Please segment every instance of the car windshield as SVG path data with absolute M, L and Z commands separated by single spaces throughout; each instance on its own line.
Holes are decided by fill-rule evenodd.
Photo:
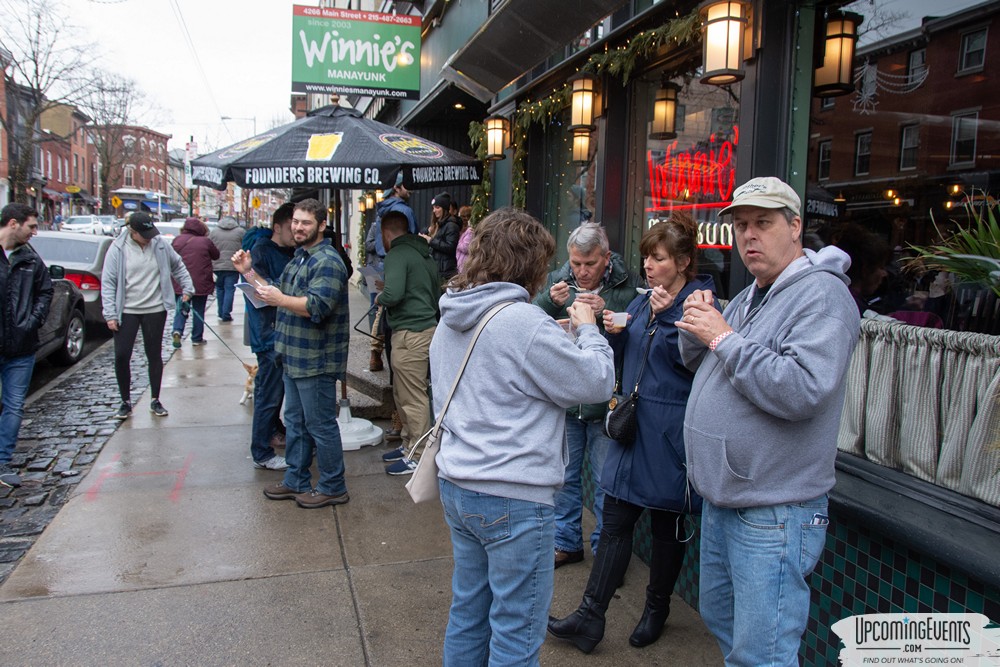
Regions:
M 92 222 L 92 216 L 73 216 L 66 219 L 65 224 L 88 224 Z
M 100 215 L 102 216 L 98 216 L 98 217 L 102 222 L 107 223 L 113 223 L 116 221 L 116 217 L 112 215 Z
M 67 239 L 44 236 L 37 236 L 29 243 L 46 263 L 72 262 L 85 263 L 91 263 L 95 260 L 101 243 L 88 242 L 84 239 Z

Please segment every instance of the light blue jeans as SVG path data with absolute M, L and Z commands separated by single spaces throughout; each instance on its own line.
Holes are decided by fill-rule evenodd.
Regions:
M 585 451 L 589 450 L 589 459 L 595 485 L 594 494 L 594 513 L 596 517 L 596 526 L 590 537 L 591 552 L 596 554 L 602 522 L 602 511 L 605 494 L 600 485 L 600 476 L 611 441 L 604 433 L 602 421 L 584 421 L 575 416 L 566 414 L 566 435 L 569 454 L 564 479 L 564 486 L 557 493 L 555 499 L 555 548 L 562 551 L 579 551 L 583 549 L 582 520 L 583 503 L 582 492 L 582 478 Z
M 289 466 L 285 473 L 283 483 L 288 488 L 301 492 L 312 491 L 310 469 L 315 449 L 319 473 L 319 479 L 314 490 L 325 495 L 338 496 L 347 493 L 341 436 L 335 416 L 338 408 L 335 376 L 330 374 L 294 379 L 285 374 L 283 378 L 285 389 L 286 460 Z
M 553 549 L 554 520 L 551 506 L 468 491 L 446 480 L 439 479 L 441 500 L 453 545 L 453 594 L 444 646 L 443 667 L 464 667 L 537 666 L 544 638 L 553 589 L 554 572 Z
M 702 519 L 700 562 L 700 611 L 703 621 L 719 642 L 727 667 L 797 667 L 800 642 L 809 617 L 810 591 L 807 580 L 825 547 L 828 502 L 826 495 L 797 504 L 734 509 L 720 508 L 705 500 Z
M 0 464 L 6 464 L 10 462 L 15 449 L 23 416 L 25 399 L 29 388 L 36 356 L 30 354 L 11 358 L 0 356 L 0 392 L 3 410 L 0 414 Z

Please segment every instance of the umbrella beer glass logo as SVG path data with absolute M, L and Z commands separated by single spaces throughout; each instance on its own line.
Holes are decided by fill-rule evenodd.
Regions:
M 381 142 L 399 152 L 409 156 L 418 157 L 423 157 L 435 159 L 443 156 L 442 150 L 416 137 L 408 135 L 388 133 L 379 136 Z
M 342 140 L 343 132 L 336 132 L 325 134 L 314 134 L 310 136 L 308 144 L 306 159 L 310 161 L 329 160 L 333 157 Z

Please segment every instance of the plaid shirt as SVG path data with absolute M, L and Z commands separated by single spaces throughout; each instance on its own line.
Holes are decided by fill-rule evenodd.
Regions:
M 311 317 L 302 317 L 284 308 L 277 309 L 275 349 L 282 357 L 285 374 L 295 379 L 331 373 L 342 379 L 346 371 L 349 337 L 349 318 L 346 267 L 328 238 L 323 240 L 311 248 L 298 248 L 293 258 L 286 266 L 280 277 L 280 288 L 283 294 L 295 297 L 307 297 L 306 307 Z

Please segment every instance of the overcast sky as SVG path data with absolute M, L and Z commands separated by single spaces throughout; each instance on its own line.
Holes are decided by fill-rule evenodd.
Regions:
M 156 112 L 140 119 L 149 127 L 173 135 L 170 148 L 182 148 L 192 134 L 202 152 L 236 142 L 253 134 L 253 120 L 220 121 L 221 116 L 255 119 L 258 133 L 276 123 L 290 122 L 291 22 L 293 4 L 318 6 L 317 0 L 140 0 L 52 0 L 63 2 L 69 9 L 69 19 L 83 29 L 84 40 L 96 43 L 106 69 L 116 70 L 136 80 Z M 977 3 L 981 0 L 876 0 L 889 11 L 910 14 L 902 30 L 919 25 L 921 15 L 949 13 Z M 852 8 L 863 14 L 870 12 L 871 0 L 859 0 Z M 181 24 L 186 27 L 191 41 L 190 47 Z M 338 0 L 338 7 L 347 7 L 347 0 Z

